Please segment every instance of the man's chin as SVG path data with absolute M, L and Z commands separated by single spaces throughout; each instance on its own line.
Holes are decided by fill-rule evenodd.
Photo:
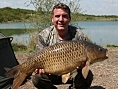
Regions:
M 66 28 L 62 27 L 59 27 L 56 29 L 60 30 L 64 30 Z

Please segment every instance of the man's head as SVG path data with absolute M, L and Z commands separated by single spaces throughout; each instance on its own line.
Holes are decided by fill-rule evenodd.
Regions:
M 68 29 L 68 25 L 71 20 L 70 12 L 70 8 L 66 5 L 62 3 L 60 3 L 58 4 L 53 7 L 52 14 L 52 22 L 55 26 L 57 30 L 61 31 L 62 30 Z

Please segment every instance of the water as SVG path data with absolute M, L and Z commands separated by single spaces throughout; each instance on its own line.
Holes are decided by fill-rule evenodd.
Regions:
M 15 43 L 22 44 L 27 46 L 29 44 L 30 40 L 30 36 L 27 34 L 23 34 L 19 35 L 12 35 L 13 39 L 13 41 L 11 42 Z
M 19 23 L 1 23 L 0 25 L 0 29 L 20 29 L 27 28 L 31 25 L 28 23 L 23 23 L 17 22 Z
M 82 30 L 86 36 L 88 36 L 92 41 L 93 42 L 100 45 L 109 45 L 107 44 L 112 45 L 118 45 L 118 22 L 78 22 L 78 26 L 82 26 L 81 27 L 85 29 L 83 30 Z
M 84 34 L 92 40 L 92 42 L 96 43 L 96 44 L 105 46 L 109 44 L 110 45 L 118 45 L 118 22 L 76 22 L 76 25 L 82 28 L 85 28 L 82 30 Z M 31 25 L 27 23 L 23 24 L 25 23 L 10 23 L 8 24 L 0 24 L 0 29 L 4 29 L 11 28 L 13 29 L 18 28 L 23 28 L 27 27 L 27 28 Z M 26 45 L 29 43 L 29 36 L 26 34 L 21 34 L 19 35 L 16 34 L 12 35 L 14 38 L 13 42 L 20 43 L 22 43 Z

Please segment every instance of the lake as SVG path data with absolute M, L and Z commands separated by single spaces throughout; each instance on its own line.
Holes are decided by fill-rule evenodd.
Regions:
M 82 22 L 76 22 L 76 24 L 75 25 L 80 27 L 84 29 L 82 30 L 84 34 L 92 40 L 92 42 L 93 42 L 99 45 L 105 46 L 109 44 L 110 45 L 118 45 L 118 22 L 88 22 L 82 21 L 84 22 L 80 21 Z M 14 29 L 20 29 L 27 28 L 31 25 L 28 23 L 6 23 L 8 24 L 3 23 L 5 24 L 0 24 L 0 29 L 9 29 L 7 30 Z M 13 38 L 13 42 L 19 43 L 19 42 L 26 45 L 29 43 L 29 35 L 25 33 L 19 35 L 18 34 L 10 35 L 13 36 L 14 40 Z
M 86 36 L 87 35 L 94 43 L 101 45 L 108 45 L 106 44 L 114 45 L 112 44 L 117 45 L 118 45 L 118 22 L 78 22 L 78 26 L 82 26 L 81 27 L 86 29 L 82 30 Z

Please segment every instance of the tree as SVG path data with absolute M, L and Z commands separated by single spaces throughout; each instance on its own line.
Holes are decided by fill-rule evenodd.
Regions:
M 80 14 L 81 10 L 79 2 L 81 1 L 79 0 L 31 0 L 29 4 L 26 6 L 33 5 L 35 8 L 35 14 L 33 14 L 31 20 L 30 18 L 31 22 L 31 30 L 33 26 L 34 30 L 32 31 L 35 32 L 32 36 L 32 33 L 30 37 L 31 37 L 30 47 L 31 46 L 36 44 L 36 39 L 37 37 L 35 36 L 39 36 L 36 34 L 38 33 L 43 29 L 51 25 L 51 13 L 53 6 L 60 2 L 63 3 L 67 4 L 70 8 L 72 13 L 78 14 L 76 15 L 72 16 L 72 20 L 74 18 L 75 21 L 79 16 L 77 15 Z
M 30 22 L 33 22 L 33 25 L 31 25 L 35 27 L 35 29 L 41 30 L 45 28 L 50 25 L 51 25 L 51 18 L 50 20 L 51 16 L 51 13 L 53 6 L 60 2 L 67 4 L 70 8 L 72 13 L 79 14 L 80 14 L 81 10 L 80 6 L 79 2 L 80 4 L 80 0 L 31 0 L 29 4 L 28 3 L 28 7 L 29 5 L 33 5 L 35 8 L 35 14 L 33 14 L 33 16 L 31 20 L 33 20 Z M 77 14 L 75 18 L 75 14 L 73 17 L 72 15 L 72 20 L 74 17 L 74 20 L 79 17 Z M 34 24 L 35 23 L 37 24 Z

